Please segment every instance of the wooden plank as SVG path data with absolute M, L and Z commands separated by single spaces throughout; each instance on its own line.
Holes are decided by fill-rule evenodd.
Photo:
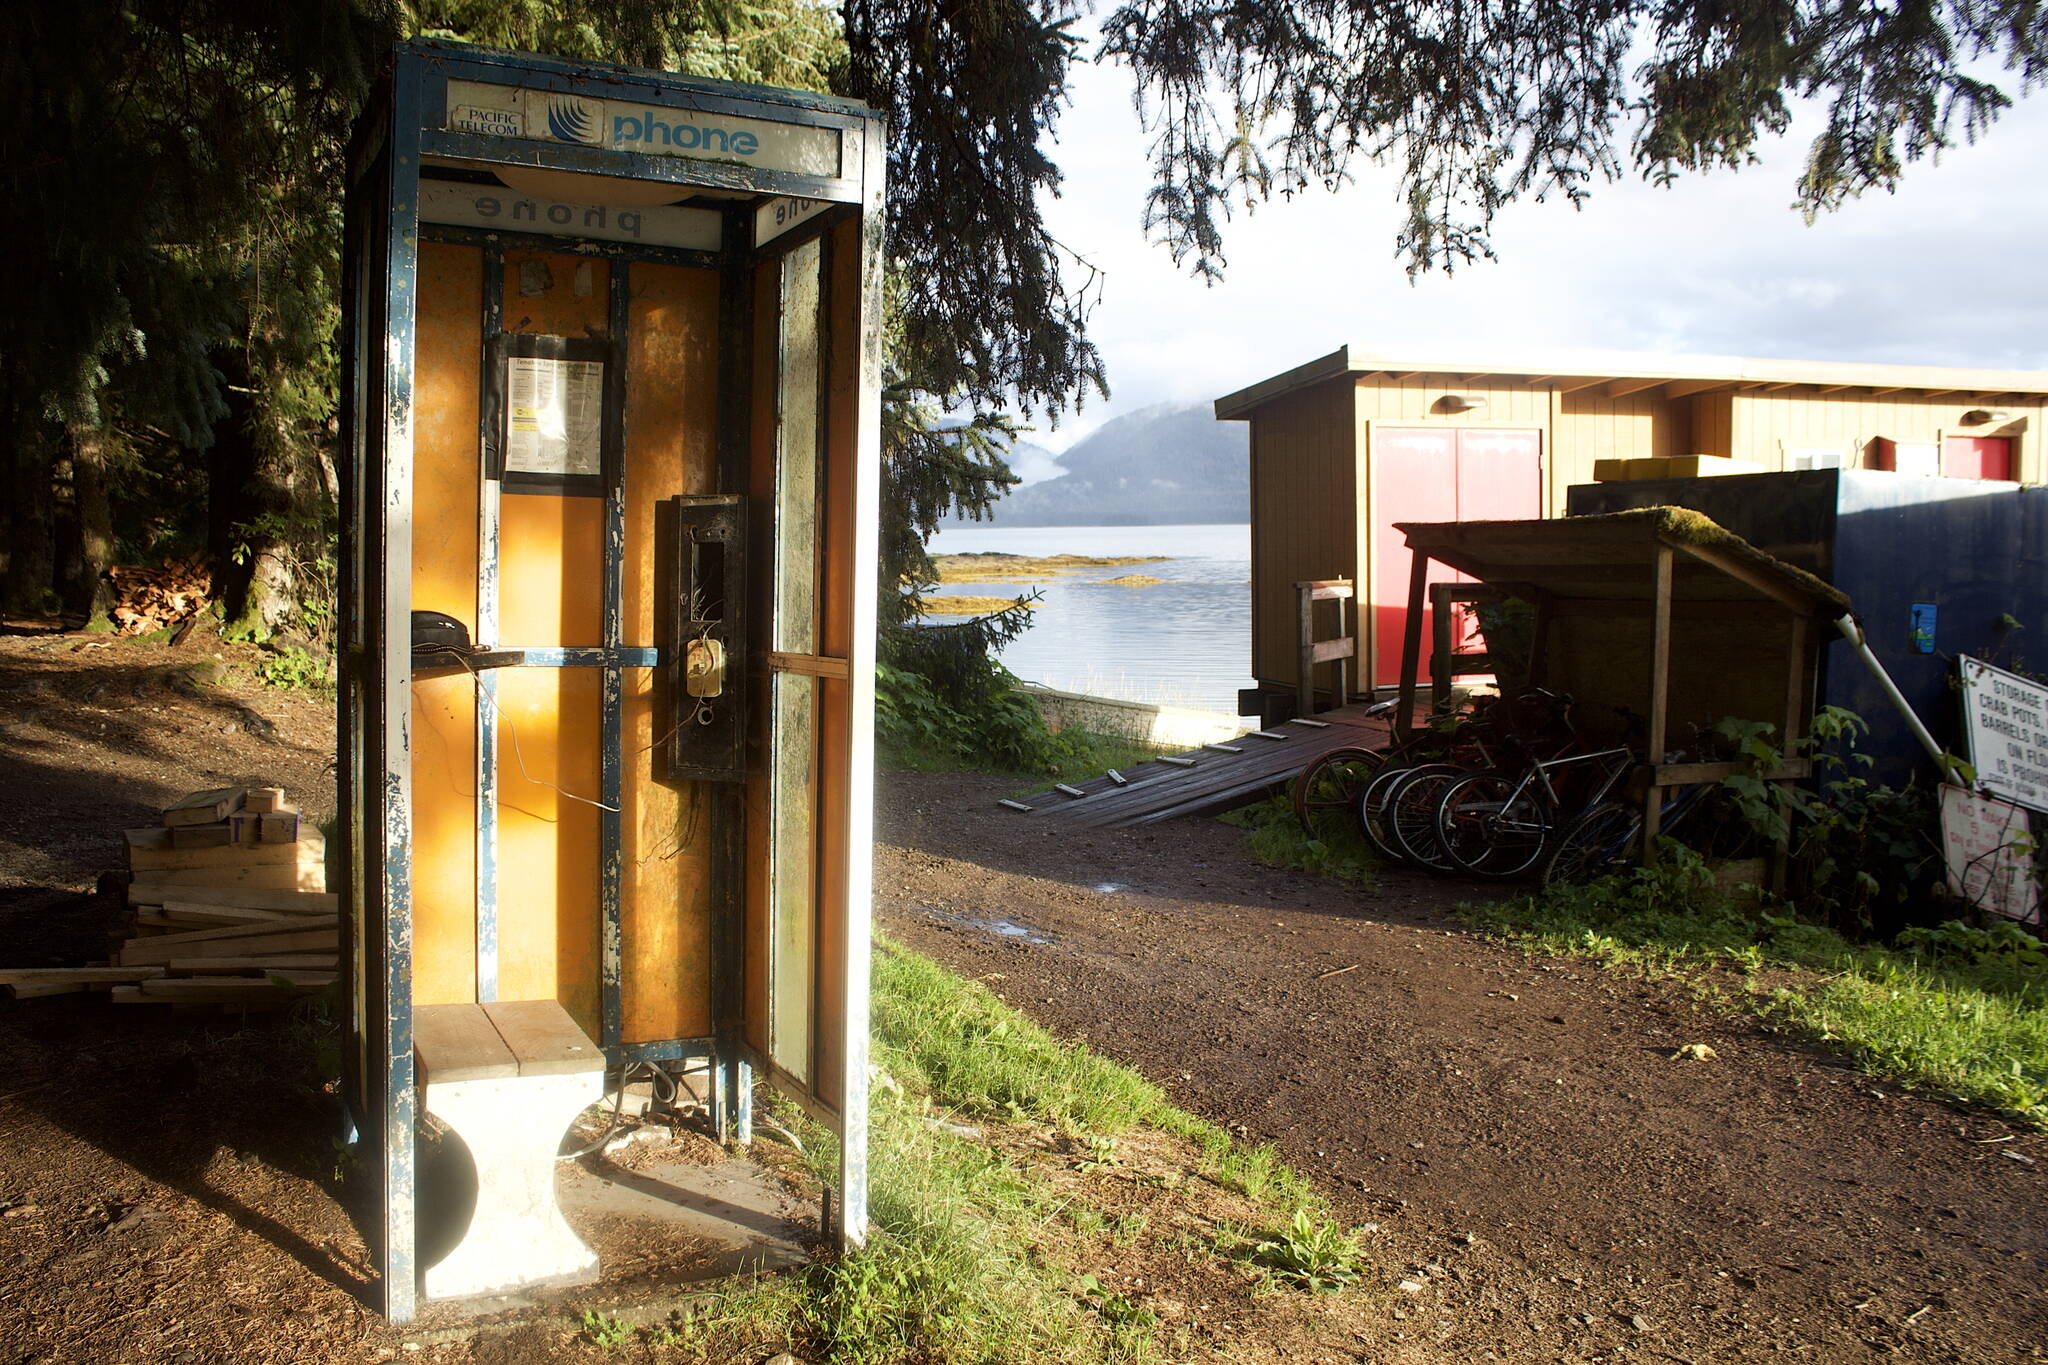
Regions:
M 79 968 L 0 968 L 0 984 L 12 985 L 58 983 L 89 984 L 130 984 L 162 975 L 164 968 L 155 966 L 99 966 Z
M 1411 729 L 1421 652 L 1421 633 L 1427 583 L 1428 552 L 1418 546 L 1412 550 L 1407 612 L 1403 633 L 1402 654 L 1395 733 L 1404 739 Z
M 95 988 L 89 983 L 77 983 L 51 982 L 47 983 L 27 983 L 11 984 L 4 988 L 13 999 L 20 1000 L 84 993 Z
M 186 849 L 220 847 L 235 843 L 235 826 L 227 821 L 211 823 L 183 825 L 171 828 L 171 846 L 176 849 Z
M 1312 585 L 1297 584 L 1296 652 L 1297 656 L 1296 701 L 1297 714 L 1308 715 L 1315 711 L 1313 670 L 1315 665 Z
M 518 1061 L 479 1004 L 444 1004 L 419 1007 L 414 1013 L 413 1041 L 419 1064 L 418 1084 L 424 1084 L 511 1077 L 518 1074 Z
M 552 1000 L 491 1002 L 481 1007 L 517 1062 L 519 1075 L 553 1075 L 604 1071 L 605 1063 L 603 1053 L 575 1023 L 558 1002 Z
M 1792 611 L 1803 613 L 1819 610 L 1825 603 L 1780 581 L 1744 562 L 1710 547 L 1681 544 L 1678 548 L 1682 549 L 1692 557 L 1715 568 Z M 1670 548 L 1660 544 L 1660 550 Z
M 1354 657 L 1356 653 L 1356 642 L 1354 637 L 1342 637 L 1312 644 L 1309 651 L 1314 665 Z
M 215 848 L 179 849 L 172 845 L 170 829 L 150 828 L 124 831 L 130 868 L 137 871 L 185 871 L 211 869 L 243 869 L 279 865 L 294 865 L 306 858 L 324 858 L 324 842 L 316 835 L 295 842 L 270 845 L 233 845 Z
M 338 930 L 328 928 L 237 937 L 230 942 L 210 944 L 209 950 L 222 953 L 249 954 L 337 951 L 338 947 Z M 193 935 L 165 935 L 149 939 L 129 940 L 119 954 L 122 965 L 167 963 L 175 958 L 193 956 L 192 945 L 196 940 Z M 221 934 L 227 931 L 200 931 Z
M 321 954 L 272 954 L 248 956 L 171 958 L 165 965 L 167 972 L 199 975 L 297 969 L 310 971 L 332 969 L 338 965 L 338 953 Z
M 162 824 L 166 827 L 211 823 L 224 820 L 242 806 L 246 793 L 246 788 L 231 787 L 201 791 L 189 794 L 165 809 L 162 814 Z
M 234 887 L 207 887 L 138 880 L 127 889 L 128 904 L 165 905 L 173 901 L 214 906 L 241 907 L 302 915 L 333 914 L 338 913 L 339 899 L 337 894 L 295 890 L 290 888 Z
M 274 923 L 291 924 L 304 918 L 283 912 L 238 906 L 215 905 L 202 900 L 189 901 L 167 900 L 160 913 L 163 917 L 216 925 Z
M 1668 544 L 1659 542 L 1655 551 L 1652 591 L 1653 617 L 1647 747 L 1651 763 L 1663 765 L 1667 740 L 1672 588 L 1674 549 Z M 1643 833 L 1643 860 L 1646 866 L 1654 861 L 1655 843 L 1661 822 L 1662 788 L 1653 782 L 1646 791 Z
M 279 864 L 248 867 L 215 867 L 178 870 L 170 869 L 151 869 L 146 874 L 147 882 L 154 886 L 203 887 L 226 889 L 242 888 L 249 889 L 263 888 L 317 892 L 325 891 L 326 877 L 324 856 L 296 864 Z
M 846 680 L 849 676 L 849 661 L 845 658 L 774 651 L 767 651 L 764 656 L 770 671 L 795 673 L 813 677 Z
M 261 787 L 250 789 L 246 792 L 242 809 L 254 814 L 270 813 L 284 809 L 284 790 L 280 787 Z
M 257 979 L 184 979 L 162 978 L 145 982 L 135 987 L 115 987 L 115 991 L 135 990 L 146 1003 L 213 1003 L 255 1008 L 284 1008 L 313 989 L 291 983 Z
M 293 918 L 265 912 L 229 908 L 198 914 L 173 911 L 138 910 L 134 924 L 138 930 L 180 931 L 231 926 L 247 926 L 268 927 L 280 923 L 293 924 Z
M 259 815 L 257 822 L 257 838 L 260 845 L 289 844 L 301 841 L 301 818 L 297 812 L 282 811 Z
M 1667 764 L 1657 766 L 1653 779 L 1658 785 L 1670 787 L 1720 781 L 1730 776 L 1749 771 L 1749 764 L 1740 762 L 1700 762 Z M 1762 775 L 1765 781 L 1800 780 L 1811 775 L 1812 763 L 1807 758 L 1783 761 Z

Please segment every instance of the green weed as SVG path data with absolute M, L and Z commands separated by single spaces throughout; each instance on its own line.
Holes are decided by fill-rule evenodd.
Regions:
M 1796 972 L 1796 981 L 1757 999 L 1757 1007 L 1771 1020 L 1835 1047 L 1869 1071 L 2048 1127 L 2048 949 L 2014 925 L 1979 929 L 1960 924 L 1902 931 L 1891 944 L 1854 944 L 1833 928 L 1772 910 L 1755 897 L 1718 892 L 1702 862 L 1681 847 L 1666 845 L 1657 866 L 1579 886 L 1555 886 L 1515 900 L 1463 907 L 1468 917 L 1543 951 L 1584 954 L 1663 970 L 1722 965 L 1752 975 L 1768 967 Z
M 633 1339 L 636 1329 L 621 1319 L 603 1314 L 593 1309 L 584 1309 L 580 1320 L 583 1333 L 592 1344 L 603 1350 L 615 1350 L 625 1345 Z
M 1278 796 L 1219 816 L 1223 822 L 1249 830 L 1247 845 L 1254 857 L 1265 863 L 1360 886 L 1370 886 L 1376 880 L 1381 863 L 1348 812 L 1331 809 L 1314 810 L 1314 834 L 1304 833 L 1287 798 Z
M 1365 1253 L 1356 1234 L 1345 1230 L 1332 1221 L 1312 1217 L 1305 1209 L 1297 1209 L 1288 1223 L 1274 1235 L 1253 1244 L 1251 1259 L 1279 1283 L 1315 1292 L 1334 1292 L 1355 1283 L 1362 1271 Z
M 260 681 L 268 686 L 284 689 L 314 688 L 328 686 L 330 679 L 328 662 L 295 645 L 259 661 L 255 670 Z

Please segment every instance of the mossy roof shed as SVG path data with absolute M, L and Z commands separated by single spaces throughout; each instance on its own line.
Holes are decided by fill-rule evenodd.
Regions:
M 1342 606 L 1344 631 L 1358 640 L 1352 686 L 1362 693 L 1397 682 L 1408 591 L 1409 546 L 1394 523 L 1537 518 L 1563 516 L 1568 487 L 1627 473 L 1600 461 L 1665 459 L 1658 473 L 1746 472 L 1828 467 L 1891 469 L 1940 477 L 2042 480 L 2048 473 L 2037 428 L 2048 418 L 2048 372 L 1587 352 L 1498 357 L 1347 347 L 1216 400 L 1217 417 L 1250 423 L 1252 555 L 1252 673 L 1262 689 L 1292 694 L 1297 673 L 1297 582 L 1351 578 L 1358 596 Z M 1317 686 L 1331 688 L 1335 669 L 1325 665 Z

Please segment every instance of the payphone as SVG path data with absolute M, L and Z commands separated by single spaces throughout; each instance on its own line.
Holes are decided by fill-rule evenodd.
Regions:
M 826 97 L 432 43 L 403 45 L 351 148 L 345 265 L 343 805 L 351 1015 L 348 1098 L 383 1185 L 380 1265 L 386 1314 L 408 1317 L 419 1285 L 414 1229 L 415 1011 L 543 1003 L 599 1046 L 608 1067 L 710 1065 L 722 1129 L 744 1140 L 753 1082 L 772 1084 L 841 1136 L 842 1163 L 832 1222 L 849 1242 L 864 1230 L 872 676 L 878 490 L 881 123 L 865 106 Z

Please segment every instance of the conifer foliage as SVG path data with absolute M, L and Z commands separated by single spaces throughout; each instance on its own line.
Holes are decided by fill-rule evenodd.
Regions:
M 0 52 L 0 244 L 10 265 L 10 328 L 0 342 L 0 610 L 94 609 L 107 564 L 204 550 L 250 631 L 278 630 L 321 595 L 332 524 L 340 148 L 392 41 L 417 35 L 851 94 L 888 116 L 892 277 L 883 621 L 903 623 L 931 574 L 922 541 L 950 506 L 977 514 L 1012 480 L 1003 459 L 1014 415 L 1056 418 L 1105 384 L 1086 326 L 1097 279 L 1046 231 L 1040 204 L 1061 182 L 1050 148 L 1080 49 L 1069 0 L 65 0 L 20 0 Z M 1490 253 L 1493 215 L 1517 196 L 1577 198 L 1632 167 L 1654 177 L 1743 164 L 1803 97 L 1826 111 L 1798 197 L 1810 213 L 1896 182 L 1907 164 L 1978 133 L 2048 71 L 2048 9 L 2030 0 L 1388 0 L 1127 0 L 1104 19 L 1100 57 L 1127 66 L 1155 143 L 1147 225 L 1196 274 L 1219 275 L 1230 213 L 1383 162 L 1400 171 L 1409 210 L 1399 243 L 1412 269 L 1447 268 Z

